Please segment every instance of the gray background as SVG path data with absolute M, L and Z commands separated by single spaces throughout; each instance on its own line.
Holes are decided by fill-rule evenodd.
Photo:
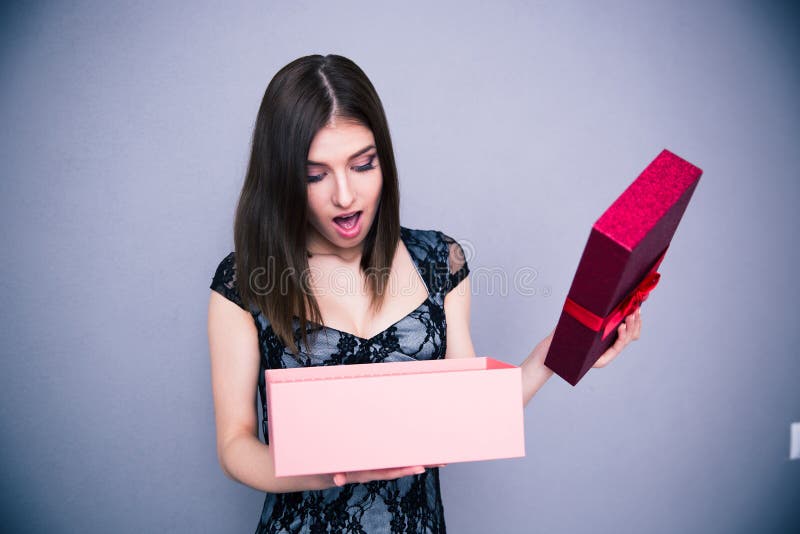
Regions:
M 800 420 L 797 253 L 799 75 L 796 8 L 770 2 L 516 2 L 390 3 L 296 1 L 283 3 L 73 2 L 2 8 L 0 63 L 2 264 L 2 475 L 3 529 L 10 532 L 252 532 L 264 495 L 226 478 L 217 464 L 206 331 L 208 286 L 218 262 L 232 249 L 232 216 L 246 166 L 251 131 L 265 86 L 280 66 L 308 53 L 338 53 L 353 58 L 371 78 L 383 100 L 396 144 L 404 226 L 441 229 L 466 245 L 471 268 L 536 269 L 536 295 L 475 287 L 471 328 L 477 352 L 518 364 L 555 324 L 592 222 L 661 150 L 666 147 L 705 170 L 663 266 L 661 283 L 643 308 L 643 336 L 606 369 L 592 371 L 575 389 L 555 376 L 526 408 L 526 458 L 452 465 L 441 471 L 447 525 L 453 533 L 779 532 L 800 525 L 800 461 L 789 461 L 789 425 Z

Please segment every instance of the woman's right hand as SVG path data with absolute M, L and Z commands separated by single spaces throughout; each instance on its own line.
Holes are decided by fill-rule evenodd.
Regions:
M 372 470 L 355 471 L 349 472 L 337 473 L 333 475 L 333 483 L 337 486 L 343 486 L 350 483 L 364 483 L 376 480 L 390 480 L 407 476 L 421 474 L 425 471 L 426 467 L 443 467 L 447 464 L 437 464 L 439 465 L 421 466 L 416 466 L 397 468 L 391 468 Z

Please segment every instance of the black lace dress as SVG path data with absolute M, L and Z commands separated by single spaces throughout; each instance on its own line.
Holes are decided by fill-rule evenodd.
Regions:
M 267 319 L 257 310 L 248 310 L 253 316 L 258 330 L 261 359 L 258 390 L 262 408 L 262 431 L 268 444 L 267 414 L 264 381 L 264 369 L 311 366 L 390 362 L 416 360 L 443 359 L 446 351 L 446 324 L 443 304 L 445 295 L 470 273 L 461 245 L 441 231 L 401 228 L 401 238 L 428 289 L 428 298 L 416 309 L 380 333 L 368 339 L 322 325 L 314 326 L 320 331 L 311 351 L 301 345 L 299 321 L 295 319 L 295 341 L 300 349 L 298 356 L 293 355 L 274 333 Z M 324 490 L 283 493 L 267 493 L 256 533 L 446 533 L 441 497 L 438 468 L 430 468 L 423 473 L 392 480 L 349 484 Z M 235 257 L 233 251 L 220 262 L 210 288 L 243 307 L 236 288 Z

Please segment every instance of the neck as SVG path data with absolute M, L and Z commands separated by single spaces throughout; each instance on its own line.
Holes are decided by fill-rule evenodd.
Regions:
M 359 264 L 363 253 L 363 241 L 352 247 L 348 248 L 337 247 L 332 243 L 322 236 L 313 231 L 308 235 L 306 247 L 307 251 L 307 257 L 325 257 L 337 259 L 343 263 L 350 265 L 351 264 Z
M 346 264 L 359 264 L 362 256 L 362 252 L 359 248 L 358 250 L 341 249 L 337 251 L 332 251 L 324 250 L 320 251 L 315 249 L 309 248 L 307 251 L 307 257 L 310 258 L 314 257 L 319 258 L 334 258 Z
M 355 264 L 360 263 L 363 251 L 363 244 L 360 243 L 356 246 L 349 248 L 343 248 L 337 247 L 329 242 L 320 242 L 312 241 L 307 244 L 307 255 L 310 259 L 311 257 L 326 258 L 331 258 L 336 259 L 346 264 Z

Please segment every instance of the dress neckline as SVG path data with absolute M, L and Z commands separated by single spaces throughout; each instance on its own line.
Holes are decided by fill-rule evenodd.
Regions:
M 369 338 L 365 338 L 361 336 L 329 326 L 309 321 L 309 323 L 320 329 L 330 330 L 341 334 L 345 334 L 354 338 L 362 343 L 370 342 L 379 337 L 412 315 L 417 312 L 427 304 L 433 304 L 432 294 L 427 284 L 423 275 L 417 258 L 408 246 L 407 239 L 407 235 L 408 229 L 402 226 L 400 228 L 400 238 L 407 252 L 411 259 L 412 263 L 426 290 L 427 296 L 425 300 L 417 307 L 384 329 Z

